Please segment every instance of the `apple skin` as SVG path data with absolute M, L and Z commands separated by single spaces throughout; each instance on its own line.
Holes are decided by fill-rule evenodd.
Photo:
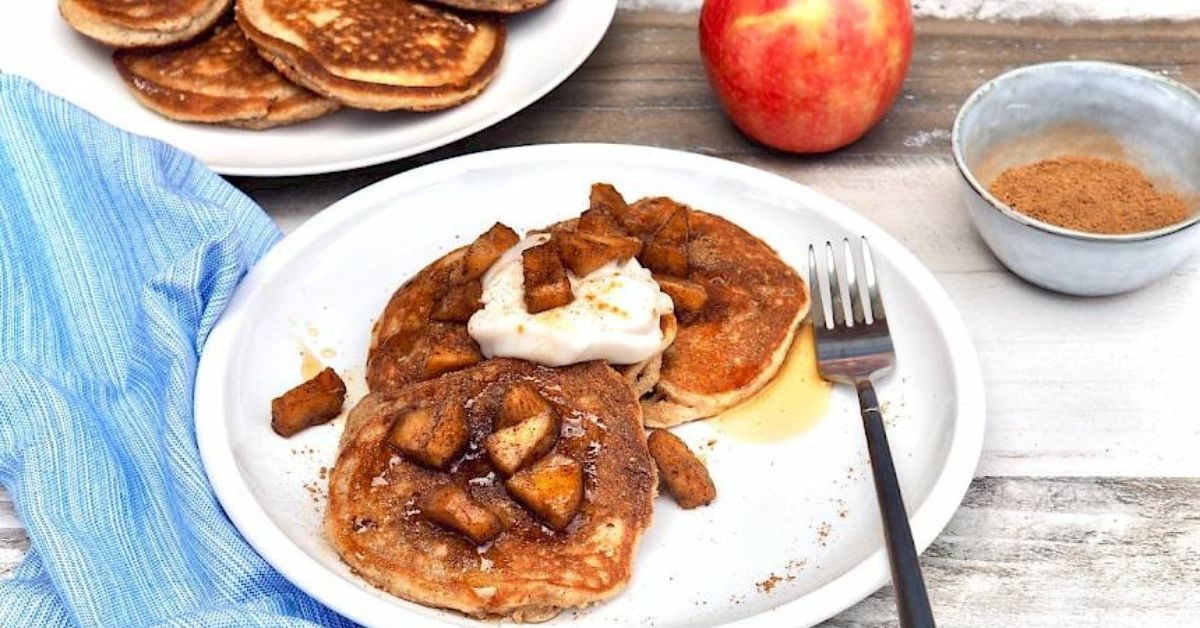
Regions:
M 912 53 L 913 23 L 909 0 L 704 0 L 699 27 L 700 48 L 708 78 L 725 112 L 744 134 L 770 147 L 794 153 L 821 153 L 835 150 L 855 142 L 884 117 L 902 87 Z

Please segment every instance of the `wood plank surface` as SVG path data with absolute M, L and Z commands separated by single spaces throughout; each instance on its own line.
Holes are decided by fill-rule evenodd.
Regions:
M 922 558 L 934 610 L 941 628 L 1074 628 L 1090 626 L 1110 628 L 1180 627 L 1197 625 L 1200 614 L 1200 569 L 1200 481 L 1179 479 L 989 478 L 976 480 L 957 515 Z M 825 624 L 829 628 L 870 628 L 895 625 L 891 588 L 886 588 Z

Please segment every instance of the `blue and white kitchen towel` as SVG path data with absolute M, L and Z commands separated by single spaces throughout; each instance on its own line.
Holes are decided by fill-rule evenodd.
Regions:
M 247 545 L 221 511 L 201 466 L 193 426 L 193 386 L 200 350 L 241 276 L 280 238 L 277 228 L 253 202 L 187 154 L 159 142 L 120 131 L 16 76 L 0 76 L 0 482 L 10 493 L 31 537 L 30 553 L 9 579 L 0 581 L 0 626 L 263 626 L 340 625 L 349 623 L 290 585 Z

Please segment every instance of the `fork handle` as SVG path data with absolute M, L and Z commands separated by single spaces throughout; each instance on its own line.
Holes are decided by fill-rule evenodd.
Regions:
M 877 397 L 872 383 L 867 379 L 856 383 L 877 496 L 882 517 L 900 623 L 903 628 L 934 628 L 935 624 L 896 473 Z

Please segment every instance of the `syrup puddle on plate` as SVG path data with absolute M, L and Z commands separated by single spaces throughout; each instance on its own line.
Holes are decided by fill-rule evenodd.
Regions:
M 301 359 L 300 374 L 302 381 L 307 381 L 313 378 L 326 367 L 325 361 L 336 357 L 337 351 L 331 347 L 325 347 L 315 351 L 302 336 L 294 333 L 293 336 Z M 320 335 L 320 330 L 309 322 L 305 327 L 305 332 L 310 339 L 317 339 Z
M 817 369 L 814 338 L 812 326 L 805 322 L 798 331 L 780 370 L 770 383 L 750 399 L 710 420 L 710 424 L 718 431 L 733 439 L 746 442 L 775 442 L 795 436 L 813 427 L 826 412 L 833 384 L 821 378 Z
M 296 341 L 301 359 L 300 374 L 302 381 L 307 381 L 313 378 L 325 368 L 324 364 L 304 342 L 298 339 Z

